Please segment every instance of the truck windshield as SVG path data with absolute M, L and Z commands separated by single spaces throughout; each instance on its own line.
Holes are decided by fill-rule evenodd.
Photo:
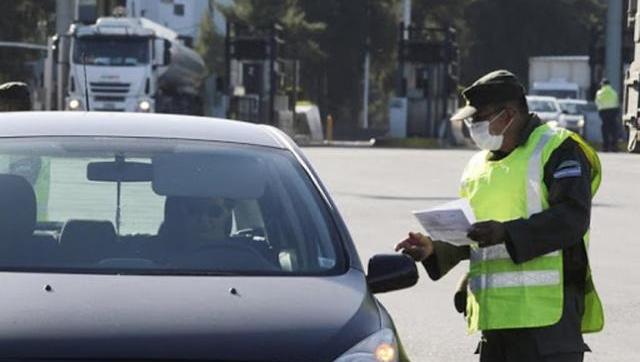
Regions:
M 75 45 L 73 55 L 73 62 L 79 64 L 113 66 L 135 66 L 149 63 L 149 39 L 142 37 L 108 37 L 102 36 L 100 37 L 81 37 L 75 39 Z

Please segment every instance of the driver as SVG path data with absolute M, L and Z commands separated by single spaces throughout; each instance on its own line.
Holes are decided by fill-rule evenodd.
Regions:
M 231 229 L 232 216 L 231 212 L 233 205 L 230 200 L 222 198 L 186 198 L 182 200 L 182 206 L 185 217 L 185 230 L 187 243 L 194 243 L 198 246 L 212 242 L 226 240 L 229 236 Z
M 224 198 L 210 197 L 167 197 L 165 208 L 165 219 L 160 231 L 177 250 L 193 250 L 208 244 L 227 240 L 231 232 L 233 201 Z

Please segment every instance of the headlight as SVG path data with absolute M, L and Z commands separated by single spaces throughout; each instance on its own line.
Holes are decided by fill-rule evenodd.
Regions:
M 70 99 L 68 102 L 68 109 L 71 110 L 80 110 L 82 106 L 82 104 L 80 100 L 76 99 Z
M 141 100 L 140 102 L 139 100 L 138 107 L 139 111 L 144 112 L 149 112 L 151 109 L 151 102 L 148 100 Z
M 583 127 L 585 123 L 584 117 L 581 117 L 578 122 L 578 126 L 581 127 Z
M 350 349 L 333 362 L 398 362 L 398 347 L 396 339 L 392 330 L 390 329 L 383 329 L 366 338 Z

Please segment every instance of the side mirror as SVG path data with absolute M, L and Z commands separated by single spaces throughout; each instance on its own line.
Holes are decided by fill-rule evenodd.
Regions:
M 382 293 L 407 288 L 416 284 L 419 278 L 417 269 L 414 261 L 409 256 L 401 254 L 382 254 L 373 256 L 369 261 L 368 268 L 367 282 L 372 293 Z

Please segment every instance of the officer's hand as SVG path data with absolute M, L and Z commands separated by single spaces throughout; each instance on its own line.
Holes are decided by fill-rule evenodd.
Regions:
M 485 221 L 483 222 L 474 223 L 470 228 L 467 234 L 467 237 L 478 242 L 479 247 L 486 247 L 502 243 L 506 240 L 506 229 L 501 222 L 493 221 Z
M 402 251 L 402 253 L 406 254 L 413 258 L 415 262 L 420 262 L 424 260 L 428 257 L 433 253 L 433 243 L 431 238 L 420 233 L 416 233 L 410 232 L 408 238 L 402 241 L 395 246 L 395 251 Z

